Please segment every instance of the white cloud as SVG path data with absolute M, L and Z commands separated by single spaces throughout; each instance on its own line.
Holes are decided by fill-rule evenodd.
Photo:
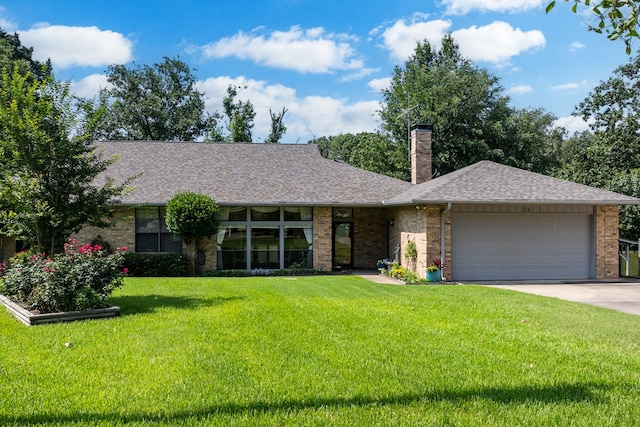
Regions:
M 462 55 L 474 61 L 484 61 L 498 64 L 507 62 L 510 58 L 530 49 L 544 47 L 546 42 L 543 33 L 537 30 L 524 31 L 519 28 L 514 28 L 508 23 L 501 21 L 496 21 L 488 25 L 479 27 L 473 26 L 469 28 L 454 31 L 452 35 L 459 44 Z
M 542 5 L 542 0 L 442 0 L 442 4 L 446 6 L 446 14 L 457 15 L 463 15 L 475 10 L 483 12 L 506 12 L 513 13 L 525 11 L 534 8 L 540 8 Z
M 449 20 L 442 20 L 424 21 L 424 15 L 415 15 L 411 21 L 400 20 L 396 21 L 393 25 L 382 32 L 383 45 L 391 52 L 391 56 L 399 61 L 404 61 L 414 53 L 417 43 L 426 40 L 433 44 L 438 45 L 452 24 Z
M 568 91 L 576 89 L 577 89 L 581 86 L 577 83 L 573 82 L 568 82 L 568 83 L 552 86 L 551 89 L 557 91 Z
M 18 28 L 17 24 L 9 17 L 6 8 L 0 5 L 0 28 L 6 32 L 9 33 L 15 32 Z
M 479 27 L 475 26 L 465 29 L 455 30 L 451 34 L 459 45 L 462 56 L 475 61 L 483 61 L 498 64 L 504 64 L 514 56 L 531 49 L 544 47 L 546 42 L 543 33 L 537 30 L 524 31 L 519 28 L 514 28 L 508 23 L 501 21 L 496 21 L 488 25 Z M 424 21 L 425 15 L 415 15 L 410 22 L 399 20 L 382 32 L 381 36 L 385 47 L 390 51 L 393 58 L 401 62 L 407 60 L 415 51 L 417 42 L 426 40 L 434 45 L 439 46 L 442 39 L 452 25 L 451 21 L 443 20 Z
M 369 87 L 375 91 L 378 92 L 388 88 L 391 84 L 392 80 L 390 76 L 385 78 L 380 78 L 371 80 L 368 84 Z
M 571 51 L 574 51 L 585 48 L 587 46 L 582 43 L 583 42 L 577 41 L 573 41 L 575 42 L 571 43 L 570 48 Z
M 376 130 L 377 111 L 381 108 L 378 101 L 362 101 L 351 103 L 345 98 L 335 98 L 320 96 L 299 97 L 294 89 L 280 84 L 269 84 L 265 81 L 253 80 L 237 77 L 221 76 L 198 82 L 198 89 L 205 93 L 207 111 L 212 112 L 217 111 L 222 112 L 222 101 L 230 84 L 240 87 L 237 99 L 250 100 L 256 112 L 255 125 L 253 131 L 254 141 L 259 142 L 265 139 L 270 129 L 270 119 L 269 110 L 280 111 L 284 106 L 288 110 L 284 119 L 287 130 L 282 142 L 293 143 L 305 143 L 315 137 Z
M 76 82 L 72 82 L 71 87 L 72 92 L 76 95 L 85 98 L 93 98 L 99 93 L 100 89 L 107 88 L 112 85 L 107 81 L 107 76 L 104 74 L 92 74 Z
M 576 132 L 580 132 L 585 131 L 589 129 L 589 123 L 585 121 L 580 117 L 576 116 L 570 116 L 566 117 L 561 117 L 557 119 L 554 123 L 555 126 L 560 127 L 564 127 L 568 131 L 570 135 L 574 134 Z
M 65 68 L 73 66 L 102 66 L 115 63 L 122 64 L 128 62 L 132 59 L 132 51 L 133 43 L 121 34 L 108 30 L 101 30 L 95 26 L 85 27 L 53 25 L 44 24 L 25 31 L 19 31 L 20 38 L 23 44 L 34 48 L 33 57 L 38 60 L 44 61 L 50 58 L 54 67 Z
M 262 66 L 293 70 L 304 73 L 328 73 L 338 70 L 355 70 L 363 68 L 363 61 L 358 58 L 354 49 L 349 42 L 354 38 L 344 34 L 327 34 L 322 27 L 318 27 L 304 30 L 297 26 L 293 26 L 287 31 L 274 31 L 266 36 L 258 33 L 261 29 L 257 29 L 248 34 L 240 32 L 233 36 L 224 38 L 216 42 L 203 46 L 202 51 L 205 57 L 212 58 L 220 58 L 235 57 L 242 60 L 251 60 Z
M 511 87 L 507 92 L 508 94 L 517 95 L 521 95 L 526 94 L 533 93 L 533 88 L 529 85 L 518 85 Z

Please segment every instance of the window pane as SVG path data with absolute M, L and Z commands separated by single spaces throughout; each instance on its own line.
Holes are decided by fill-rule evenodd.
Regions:
M 314 218 L 312 218 L 313 207 L 284 207 L 284 221 L 310 221 Z
M 221 227 L 217 236 L 217 268 L 221 270 L 226 269 L 240 269 L 244 270 L 247 268 L 246 259 L 247 238 L 246 227 Z
M 136 246 L 135 248 L 136 252 L 158 252 L 158 234 L 154 233 L 137 233 L 136 236 Z
M 312 227 L 285 227 L 285 235 L 284 240 L 285 250 L 294 249 L 307 249 L 311 246 L 312 242 Z
M 280 221 L 280 207 L 251 207 L 251 221 Z
M 300 207 L 285 207 L 284 210 L 284 220 L 287 221 L 301 221 Z
M 252 227 L 251 232 L 251 268 L 257 268 L 276 269 L 280 268 L 279 257 L 279 241 L 280 227 Z
M 247 219 L 247 208 L 243 207 L 230 207 L 229 210 L 228 220 L 231 221 L 246 221 Z
M 333 211 L 333 216 L 336 218 L 352 218 L 353 216 L 353 209 L 351 208 L 334 208 Z
M 174 236 L 170 233 L 161 233 L 160 236 L 161 247 L 160 250 L 162 252 L 182 252 L 182 242 L 180 238 Z
M 285 232 L 284 243 L 285 247 L 284 260 L 284 267 L 289 268 L 293 263 L 304 268 L 312 268 L 312 227 L 285 227 Z
M 136 208 L 136 233 L 158 233 L 160 229 L 160 226 L 157 207 L 146 207 L 142 208 Z
M 162 233 L 167 233 L 168 231 L 166 227 L 166 221 L 165 223 L 166 213 L 166 208 L 162 207 L 160 208 L 159 209 L 159 214 L 160 218 L 159 222 L 160 226 L 159 231 Z

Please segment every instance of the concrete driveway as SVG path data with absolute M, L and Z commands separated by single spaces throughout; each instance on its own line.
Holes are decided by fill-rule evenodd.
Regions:
M 557 298 L 612 309 L 619 311 L 636 315 L 640 315 L 640 282 L 636 281 L 625 281 L 619 283 L 557 284 L 485 284 L 493 287 L 507 289 L 544 296 Z

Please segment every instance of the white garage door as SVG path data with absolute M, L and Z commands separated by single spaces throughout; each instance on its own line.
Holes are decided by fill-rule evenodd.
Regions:
M 589 214 L 545 213 L 453 213 L 451 231 L 452 247 L 452 279 L 458 281 L 489 280 L 574 279 L 586 279 L 592 277 L 593 253 L 593 216 Z

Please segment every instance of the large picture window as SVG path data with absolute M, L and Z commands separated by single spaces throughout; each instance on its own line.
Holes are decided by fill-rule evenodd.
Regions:
M 220 207 L 221 225 L 217 236 L 218 264 L 218 269 L 282 269 L 292 267 L 312 268 L 313 249 L 312 242 L 313 232 L 311 207 L 288 207 L 261 206 L 257 207 Z
M 167 230 L 165 220 L 165 207 L 144 207 L 136 209 L 136 248 L 136 252 L 182 252 L 182 244 L 181 239 L 175 237 Z

